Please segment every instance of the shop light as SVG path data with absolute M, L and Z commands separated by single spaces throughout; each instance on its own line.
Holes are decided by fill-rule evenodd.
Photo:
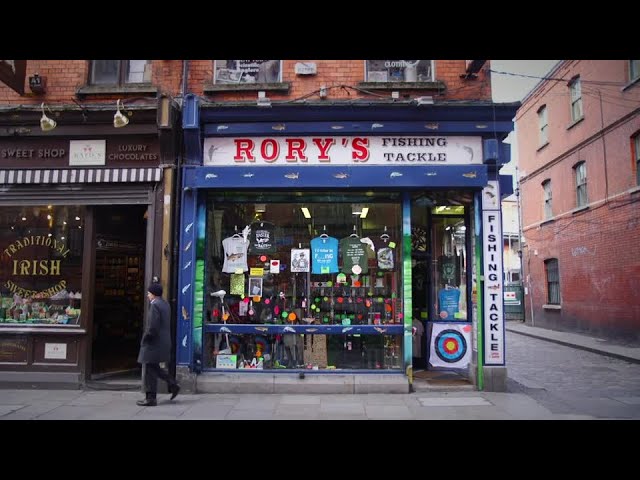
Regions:
M 360 215 L 362 214 L 363 206 L 359 204 L 352 204 L 352 215 Z
M 311 215 L 309 209 L 306 207 L 301 207 L 301 210 L 305 218 L 310 219 L 311 217 Z
M 266 204 L 262 203 L 258 204 L 257 202 L 255 205 L 255 212 L 258 213 L 264 213 L 266 210 Z
M 360 215 L 360 218 L 366 218 L 367 214 L 368 214 L 369 208 L 367 207 L 362 207 L 362 211 Z

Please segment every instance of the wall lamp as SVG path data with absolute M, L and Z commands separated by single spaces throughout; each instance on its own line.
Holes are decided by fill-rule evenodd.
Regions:
M 262 107 L 271 107 L 271 100 L 267 97 L 265 92 L 263 91 L 259 91 L 258 94 L 257 102 L 257 106 Z
M 120 128 L 125 126 L 129 123 L 129 119 L 124 115 L 121 113 L 120 108 L 120 99 L 118 99 L 117 102 L 117 111 L 114 116 L 113 124 L 115 128 Z
M 423 105 L 430 105 L 434 104 L 434 100 L 432 96 L 423 96 L 415 98 L 415 101 L 418 106 Z
M 42 116 L 40 120 L 40 126 L 42 131 L 50 131 L 57 127 L 57 122 L 46 115 L 44 110 L 45 106 L 44 101 L 41 105 L 42 112 Z M 49 111 L 51 112 L 50 108 Z

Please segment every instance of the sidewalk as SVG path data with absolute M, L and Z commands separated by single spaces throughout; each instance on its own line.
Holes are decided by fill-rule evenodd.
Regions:
M 320 420 L 324 419 L 339 420 L 549 420 L 594 419 L 586 415 L 555 414 L 527 395 L 520 393 L 468 392 L 421 392 L 410 394 L 320 394 L 316 395 L 294 394 L 200 394 L 180 395 L 173 401 L 168 401 L 168 395 L 159 395 L 159 404 L 155 407 L 138 407 L 135 402 L 143 396 L 136 392 L 109 391 L 31 390 L 0 390 L 0 420 L 262 420 Z
M 508 321 L 506 324 L 506 330 L 519 334 L 533 337 L 592 352 L 617 358 L 636 363 L 640 363 L 640 347 L 622 345 L 605 339 L 601 339 L 582 334 L 558 331 L 526 325 L 518 321 Z

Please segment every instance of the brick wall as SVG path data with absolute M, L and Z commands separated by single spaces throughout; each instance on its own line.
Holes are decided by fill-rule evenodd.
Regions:
M 640 86 L 628 86 L 626 61 L 567 61 L 552 76 L 569 79 L 579 73 L 582 81 L 584 120 L 571 124 L 567 82 L 548 82 L 531 95 L 519 110 L 516 117 L 518 141 L 518 161 L 524 176 L 521 181 L 522 224 L 527 246 L 524 250 L 525 283 L 531 292 L 526 298 L 528 321 L 563 330 L 590 331 L 604 336 L 640 339 L 640 191 L 637 187 L 630 139 L 640 131 Z M 542 307 L 548 302 L 544 260 L 557 257 L 559 264 L 561 295 L 561 310 L 556 310 Z M 580 161 L 586 161 L 587 176 L 588 210 L 577 210 L 574 165 Z M 537 109 L 544 104 L 548 108 L 549 145 L 539 149 Z M 553 196 L 553 221 L 544 222 L 543 191 L 541 184 L 546 179 L 551 180 Z

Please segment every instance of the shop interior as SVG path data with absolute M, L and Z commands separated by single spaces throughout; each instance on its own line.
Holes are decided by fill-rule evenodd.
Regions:
M 95 276 L 95 291 L 93 311 L 92 380 L 115 375 L 129 374 L 139 375 L 140 366 L 137 359 L 143 327 L 144 303 L 146 299 L 144 293 L 144 250 L 147 224 L 146 220 L 147 210 L 146 206 L 130 205 L 95 206 L 96 239 Z

